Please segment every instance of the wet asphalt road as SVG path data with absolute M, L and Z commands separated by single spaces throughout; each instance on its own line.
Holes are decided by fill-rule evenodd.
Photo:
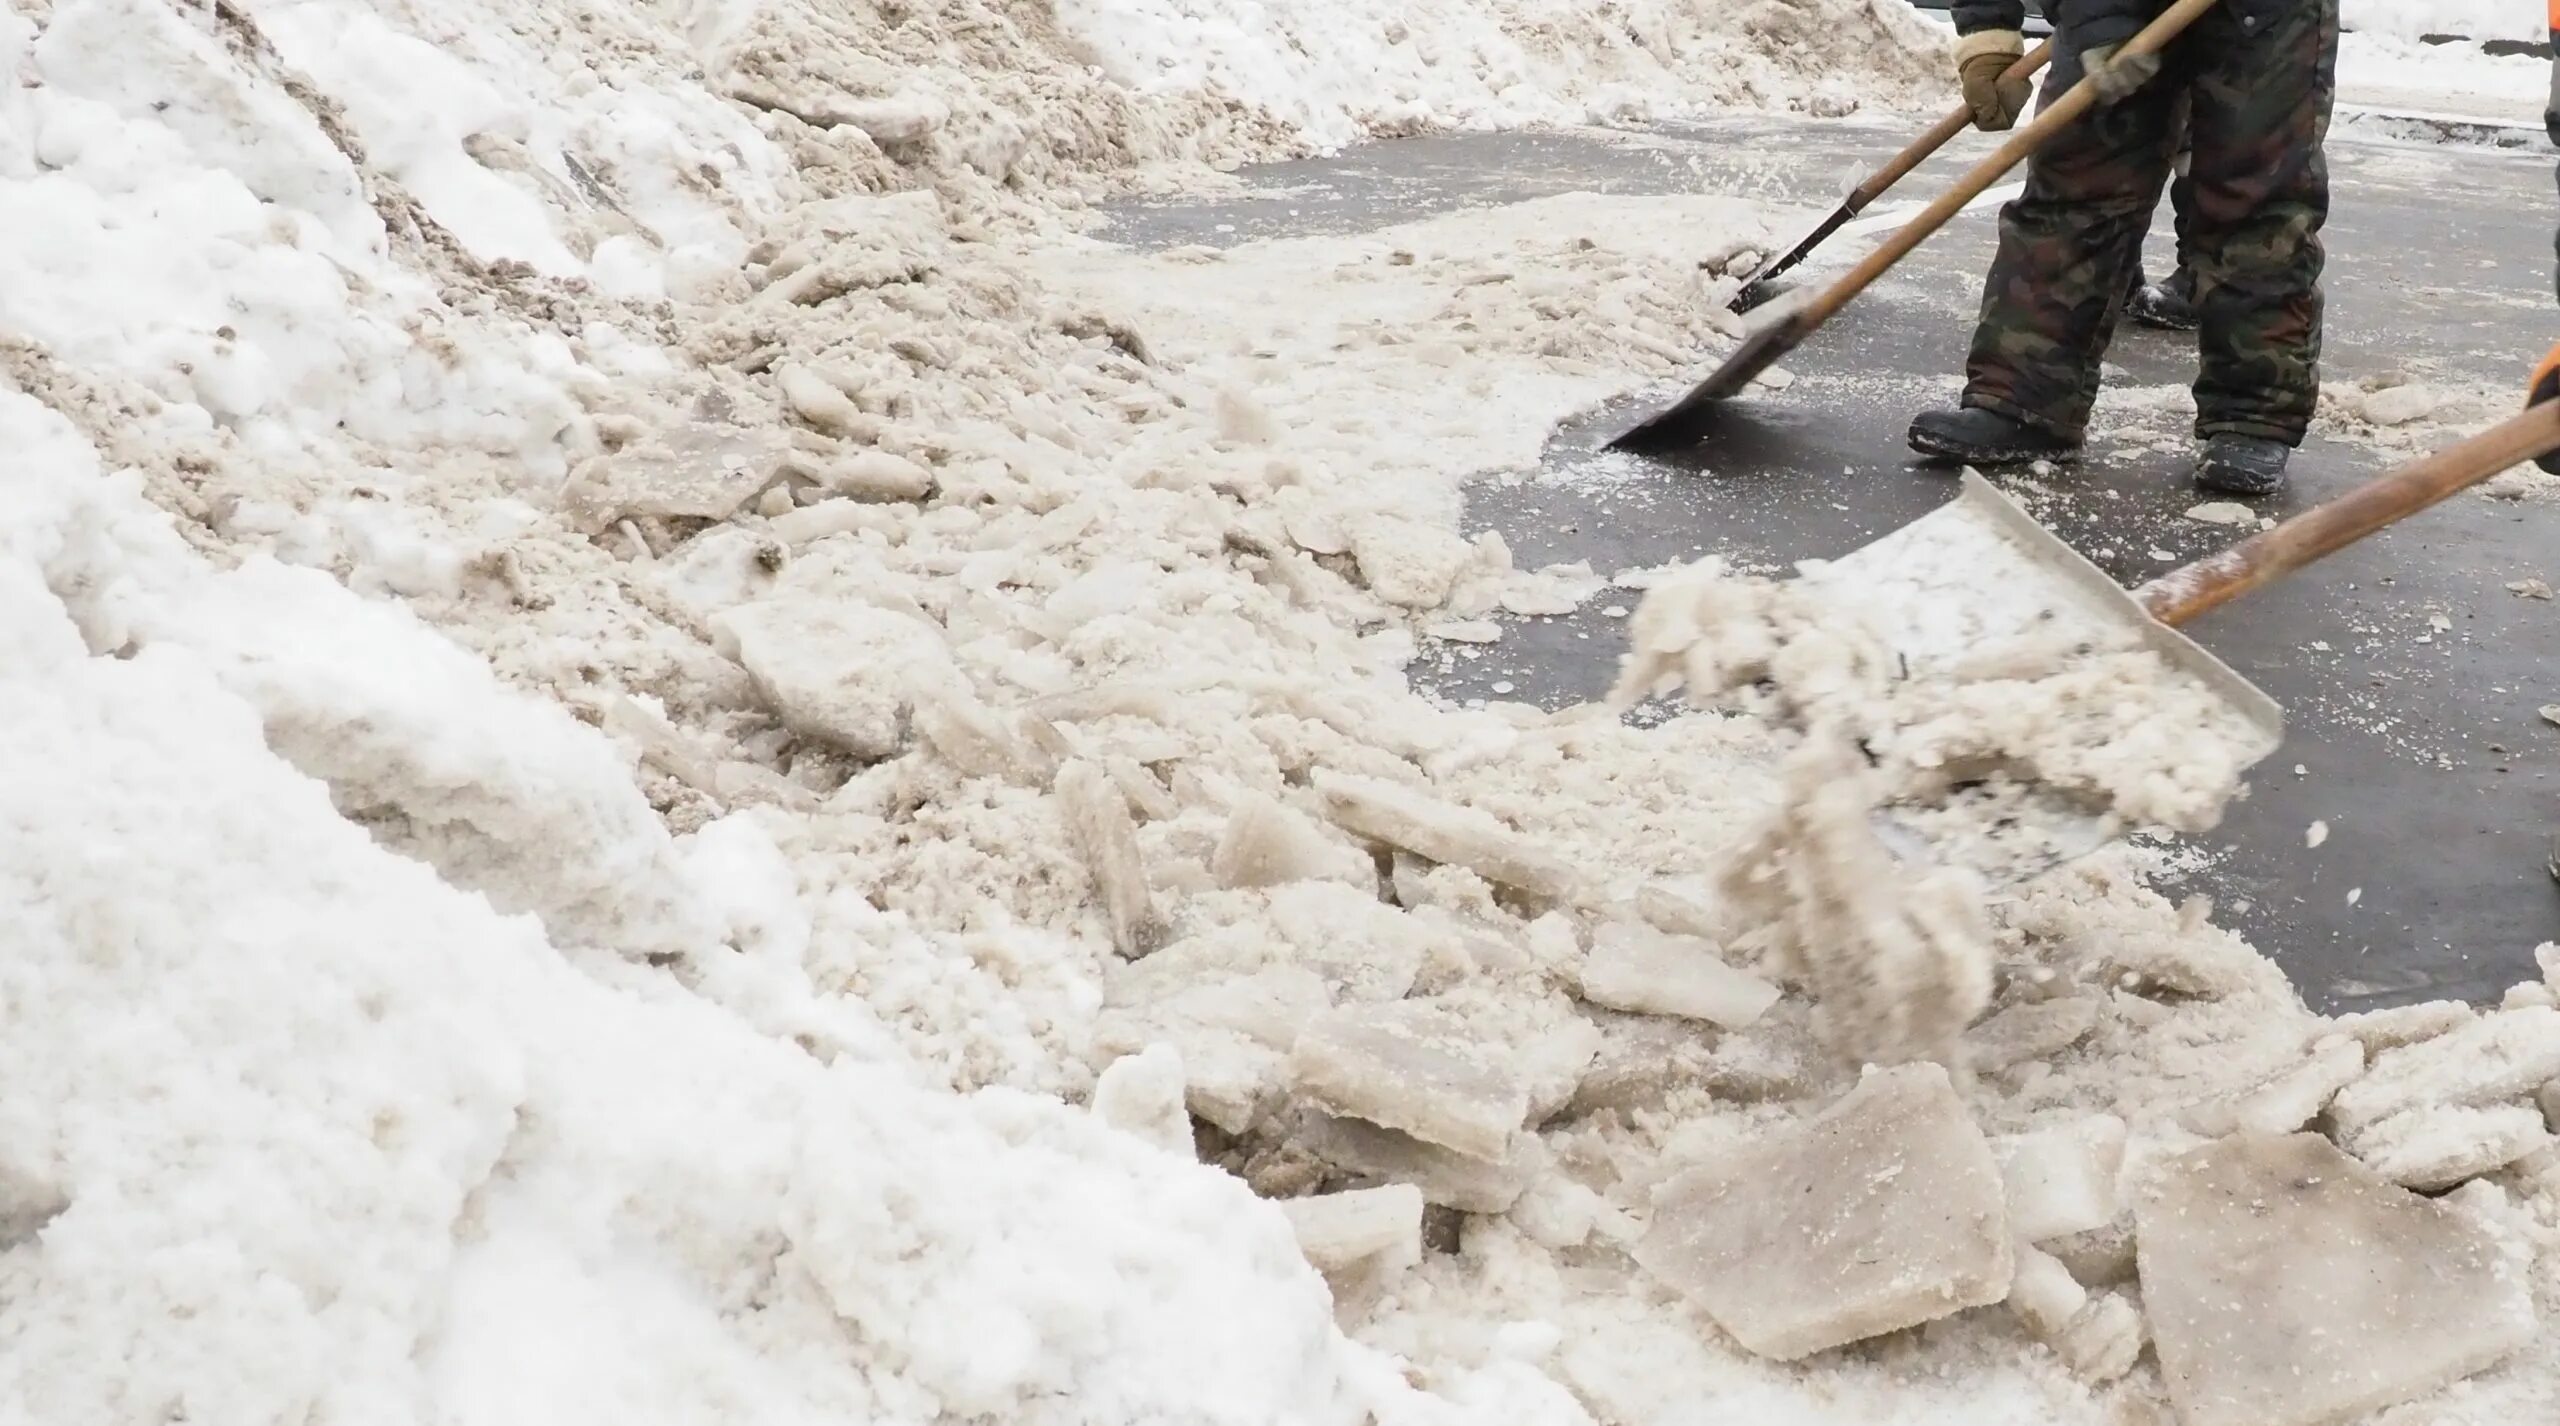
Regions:
M 2560 890 L 2543 869 L 2560 792 L 2560 733 L 2536 709 L 2560 701 L 2560 604 L 2511 596 L 2511 580 L 2560 581 L 2560 506 L 2465 495 L 2201 620 L 2188 631 L 2285 705 L 2289 736 L 2185 873 L 2323 1009 L 2357 1009 L 2445 996 L 2487 1000 L 2533 972 L 2532 947 L 2560 936 Z M 1900 437 L 1912 411 L 1952 398 L 1994 230 L 1985 210 L 1963 216 L 1788 359 L 1794 386 L 1744 403 L 1710 445 L 1679 461 L 1589 458 L 1627 413 L 1603 411 L 1562 431 L 1537 477 L 1473 488 L 1469 521 L 1502 532 L 1523 566 L 1585 559 L 1602 573 L 1719 552 L 1752 566 L 1839 554 L 1947 499 L 1953 483 L 1912 464 Z M 2451 146 L 2389 119 L 2343 116 L 2333 137 L 2326 379 L 2509 384 L 2560 329 L 2551 289 L 2552 169 L 2537 137 L 2482 130 Z M 1632 194 L 1714 192 L 1805 205 L 1806 222 L 1908 136 L 1897 125 L 1736 118 L 1650 130 L 1428 137 L 1246 171 L 1253 191 L 1212 202 L 1134 204 L 1115 211 L 1113 237 L 1149 247 L 1364 230 L 1436 214 L 1577 191 Z M 2087 461 L 2003 481 L 2039 518 L 2127 585 L 2231 541 L 2235 531 L 2188 520 L 2186 408 L 2127 419 L 2103 398 Z M 1609 682 L 1624 631 L 1604 610 L 1634 599 L 1622 590 L 1563 618 L 1518 620 L 1498 646 L 1416 666 L 1417 677 L 1455 698 L 1485 695 L 1497 679 L 1549 707 L 1590 697 Z M 2340 491 L 2388 462 L 2371 451 L 2314 438 L 2296 458 L 2294 488 L 2265 508 L 2277 516 Z M 2192 372 L 2192 337 L 2126 329 L 2110 354 L 2113 389 L 2183 384 Z M 1981 146 L 1971 135 L 1886 200 L 1933 195 Z M 2166 211 L 2149 253 L 2166 265 Z M 2313 821 L 2331 828 L 2321 848 L 2304 845 Z

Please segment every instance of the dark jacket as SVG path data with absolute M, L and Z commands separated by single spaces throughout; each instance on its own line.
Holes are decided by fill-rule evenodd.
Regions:
M 2129 40 L 2167 7 L 2168 0 L 2041 0 L 2038 9 L 2050 18 L 2065 51 L 2074 53 Z M 2025 0 L 1953 0 L 1949 13 L 1960 35 L 1987 29 L 2021 29 L 2026 11 Z M 2245 32 L 2262 31 L 2274 13 L 2304 0 L 2222 0 L 2223 6 L 2237 16 Z

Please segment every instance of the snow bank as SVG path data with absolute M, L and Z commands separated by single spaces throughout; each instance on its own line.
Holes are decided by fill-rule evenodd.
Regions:
M 270 734 L 280 716 L 344 714 L 333 660 L 259 668 L 253 704 L 225 684 L 226 638 L 166 606 L 222 607 L 267 576 L 206 571 L 52 413 L 12 393 L 0 399 L 9 446 L 5 676 L 13 816 L 0 857 L 0 890 L 15 929 L 0 1068 L 13 1087 L 0 1156 L 14 1198 L 38 1205 L 42 1251 L 11 1251 L 0 1398 L 27 1420 L 355 1416 L 399 1420 L 696 1420 L 741 1409 L 776 1420 L 992 1415 L 1011 1420 L 1359 1421 L 1380 1399 L 1373 1370 L 1338 1338 L 1283 1218 L 1225 1176 L 1162 1154 L 1052 1102 L 998 1093 L 963 1100 L 925 1087 L 895 1058 L 820 1058 L 750 1029 L 667 979 L 564 958 L 531 920 L 507 917 L 370 839 Z M 435 636 L 323 582 L 299 581 L 295 629 L 357 635 L 414 670 L 407 696 L 456 742 L 511 743 L 534 711 L 518 694 L 494 698 Z M 152 632 L 94 652 L 61 590 Z M 663 840 L 655 824 L 549 828 L 562 841 Z M 486 766 L 478 796 L 543 795 Z
M 2414 41 L 2429 35 L 2451 35 L 2482 41 L 2500 39 L 2534 42 L 2548 39 L 2546 16 L 2528 5 L 2517 5 L 2505 0 L 2341 0 L 2341 24 L 2356 33 Z

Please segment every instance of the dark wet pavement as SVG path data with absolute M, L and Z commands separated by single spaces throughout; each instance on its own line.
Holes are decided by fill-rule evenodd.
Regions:
M 2544 869 L 2560 785 L 2560 733 L 2536 709 L 2560 701 L 2560 603 L 2514 597 L 2503 586 L 2532 577 L 2560 584 L 2560 505 L 2506 503 L 2469 493 L 2201 620 L 2188 631 L 2285 705 L 2289 736 L 2218 831 L 2196 842 L 2183 881 L 2282 963 L 2315 1006 L 2348 1010 L 2443 996 L 2489 999 L 2534 971 L 2532 947 L 2560 936 L 2560 892 Z M 1841 553 L 1947 499 L 1953 482 L 1911 464 L 1901 433 L 1914 409 L 1952 398 L 1993 231 L 1990 211 L 1964 215 L 1786 360 L 1794 386 L 1735 405 L 1729 425 L 1681 461 L 1589 455 L 1627 414 L 1602 411 L 1561 433 L 1538 477 L 1472 489 L 1469 523 L 1502 531 L 1523 566 L 1584 560 L 1603 573 L 1720 553 L 1757 567 Z M 2411 142 L 2395 120 L 2350 118 L 2334 136 L 2326 378 L 2509 385 L 2560 330 L 2552 289 L 2550 155 L 2533 148 Z M 1806 223 L 1907 135 L 1865 122 L 1737 119 L 1645 131 L 1430 137 L 1247 171 L 1251 193 L 1210 203 L 1132 205 L 1117 212 L 1118 238 L 1151 246 L 1365 230 L 1460 209 L 1579 191 L 1631 194 L 1714 192 L 1804 205 Z M 2190 520 L 2184 404 L 2128 422 L 2104 397 L 2087 461 L 2001 481 L 2049 526 L 2129 586 L 2242 533 Z M 1455 698 L 1505 694 L 1554 706 L 1592 696 L 1612 677 L 1633 592 L 1611 590 L 1568 617 L 1517 621 L 1499 645 L 1417 665 L 1417 676 Z M 2338 492 L 2388 463 L 2377 453 L 2316 438 L 2296 457 L 2294 488 L 2265 508 L 2278 516 Z M 2192 373 L 2192 337 L 2126 329 L 2110 354 L 2114 390 L 2180 384 Z M 1971 135 L 1886 201 L 1933 195 L 1980 146 Z M 1825 252 L 1804 274 L 1817 282 L 1842 256 Z M 2150 255 L 2166 264 L 2165 212 Z M 2314 821 L 2330 828 L 2322 847 L 2304 845 Z

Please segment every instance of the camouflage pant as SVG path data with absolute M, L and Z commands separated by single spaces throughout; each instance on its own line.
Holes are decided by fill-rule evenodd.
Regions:
M 2098 387 L 2099 367 L 2173 159 L 2182 110 L 2188 126 L 2192 196 L 2183 246 L 2191 256 L 2200 322 L 2196 433 L 2253 435 L 2298 444 L 2316 404 L 2324 253 L 2318 234 L 2329 208 L 2324 143 L 2331 110 L 2338 28 L 2337 0 L 2301 0 L 2250 31 L 2227 5 L 2209 10 L 2169 49 L 2161 76 L 2117 105 L 2092 110 L 2030 159 L 2023 194 L 2001 209 L 1999 252 L 1988 275 L 1963 404 L 1990 409 L 2074 439 L 2083 433 Z M 2076 52 L 2058 57 L 2044 83 L 2044 103 L 2082 77 Z

